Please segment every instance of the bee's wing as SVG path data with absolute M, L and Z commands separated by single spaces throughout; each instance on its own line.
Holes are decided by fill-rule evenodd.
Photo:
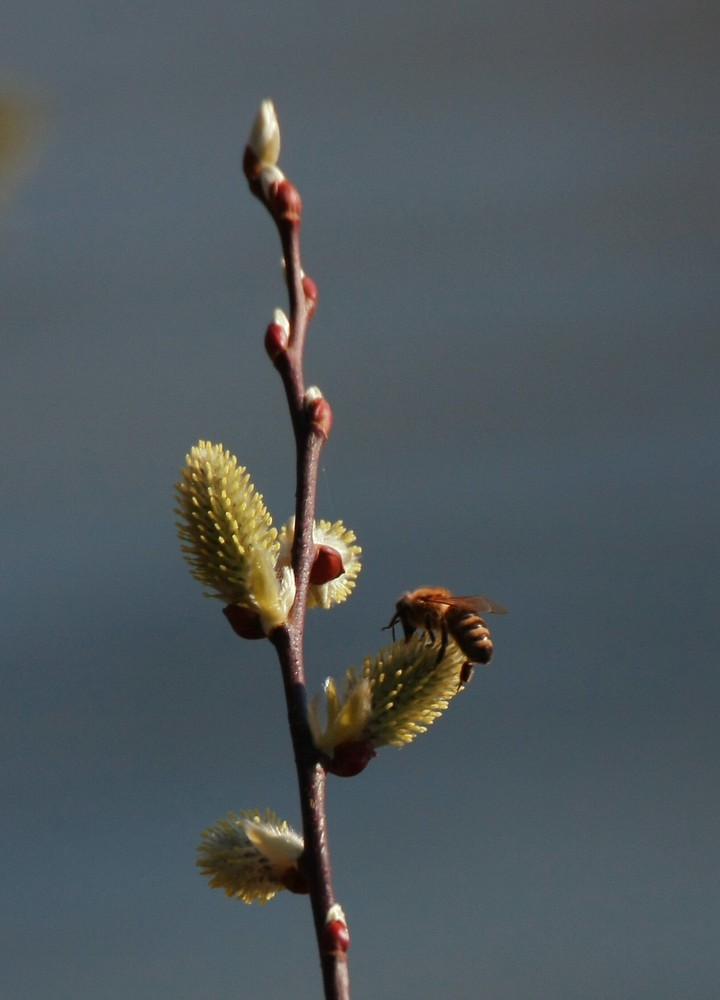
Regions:
M 507 610 L 500 604 L 481 595 L 465 596 L 454 596 L 448 598 L 445 602 L 451 606 L 464 608 L 468 610 L 480 613 L 485 612 L 500 614 L 506 614 Z

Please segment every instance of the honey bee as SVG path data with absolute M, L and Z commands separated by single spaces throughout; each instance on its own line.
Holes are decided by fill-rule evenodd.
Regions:
M 385 628 L 394 630 L 395 625 L 400 624 L 407 642 L 418 629 L 427 634 L 430 644 L 435 643 L 435 633 L 440 632 L 440 644 L 437 661 L 441 661 L 446 651 L 449 638 L 453 639 L 467 659 L 461 669 L 458 688 L 462 686 L 471 678 L 473 667 L 478 664 L 488 665 L 492 656 L 493 646 L 490 632 L 478 612 L 505 614 L 506 610 L 500 605 L 482 596 L 455 596 L 448 589 L 425 587 L 403 594 L 396 604 L 396 613 Z

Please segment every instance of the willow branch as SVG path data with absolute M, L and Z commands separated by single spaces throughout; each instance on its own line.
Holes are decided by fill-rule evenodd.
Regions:
M 297 191 L 275 165 L 280 143 L 274 113 L 265 134 L 256 126 L 244 160 L 251 191 L 266 205 L 277 226 L 283 251 L 290 309 L 288 331 L 275 324 L 268 328 L 265 345 L 284 385 L 296 443 L 296 490 L 295 527 L 292 556 L 296 590 L 294 603 L 287 622 L 273 630 L 270 637 L 277 651 L 282 672 L 290 731 L 296 764 L 303 824 L 304 850 L 300 865 L 309 887 L 326 1000 L 348 1000 L 350 995 L 347 961 L 347 929 L 343 921 L 333 920 L 336 902 L 333 890 L 325 805 L 326 771 L 321 753 L 315 747 L 308 723 L 304 655 L 304 633 L 308 591 L 315 552 L 313 533 L 320 453 L 332 425 L 331 409 L 319 390 L 306 388 L 303 365 L 307 328 L 315 309 L 317 294 L 314 283 L 303 275 L 300 248 L 301 199 Z

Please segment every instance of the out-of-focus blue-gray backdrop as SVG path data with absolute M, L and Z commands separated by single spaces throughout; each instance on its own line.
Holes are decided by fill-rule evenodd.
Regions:
M 352 926 L 351 976 L 357 998 L 536 1000 L 715 1000 L 720 978 L 718 848 L 718 501 L 719 497 L 718 6 L 708 2 L 471 0 L 332 3 L 9 1 L 2 15 L 0 87 L 28 101 L 36 120 L 34 163 L 1 215 L 2 377 L 2 995 L 10 1000 L 318 997 L 321 987 L 306 899 L 286 895 L 253 909 L 209 890 L 193 864 L 199 831 L 231 809 L 270 806 L 297 825 L 300 819 L 278 673 L 270 645 L 242 643 L 188 572 L 175 537 L 172 488 L 187 449 L 201 437 L 225 443 L 250 469 L 278 522 L 290 515 L 294 487 L 291 436 L 279 382 L 261 347 L 273 308 L 285 305 L 276 232 L 240 176 L 241 149 L 261 98 L 275 99 L 283 130 L 282 165 L 304 195 L 304 261 L 322 296 L 307 353 L 307 378 L 326 392 L 337 418 L 324 458 L 318 514 L 353 526 L 364 549 L 364 569 L 351 602 L 309 620 L 308 650 L 311 687 L 377 649 L 399 592 L 427 583 L 491 595 L 512 611 L 493 623 L 497 655 L 427 734 L 402 751 L 386 750 L 357 780 L 331 780 L 329 808 L 336 887 Z

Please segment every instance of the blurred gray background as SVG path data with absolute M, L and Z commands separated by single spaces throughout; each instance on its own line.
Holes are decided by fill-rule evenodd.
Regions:
M 292 512 L 292 441 L 279 380 L 262 351 L 263 330 L 284 297 L 276 232 L 240 176 L 241 151 L 261 98 L 275 99 L 283 131 L 282 165 L 304 195 L 304 265 L 321 290 L 305 370 L 333 404 L 336 425 L 324 455 L 318 514 L 351 525 L 364 549 L 364 571 L 348 604 L 309 619 L 308 670 L 312 689 L 377 649 L 399 592 L 428 583 L 491 596 L 512 612 L 492 623 L 497 655 L 428 733 L 403 751 L 385 750 L 358 779 L 330 781 L 329 810 L 337 892 L 350 921 L 355 998 L 537 1000 L 715 1000 L 720 980 L 718 846 L 718 500 L 719 496 L 718 9 L 716 3 L 595 0 L 306 3 L 8 0 L 0 29 L 0 89 L 26 99 L 36 120 L 33 163 L 0 216 L 2 347 L 2 909 L 0 979 L 7 1000 L 187 1000 L 321 995 L 307 900 L 286 895 L 253 909 L 209 890 L 193 864 L 199 831 L 232 809 L 271 807 L 296 825 L 300 815 L 277 667 L 269 644 L 240 642 L 185 567 L 174 531 L 173 486 L 187 450 L 201 437 L 224 443 L 247 465 L 278 523 Z

